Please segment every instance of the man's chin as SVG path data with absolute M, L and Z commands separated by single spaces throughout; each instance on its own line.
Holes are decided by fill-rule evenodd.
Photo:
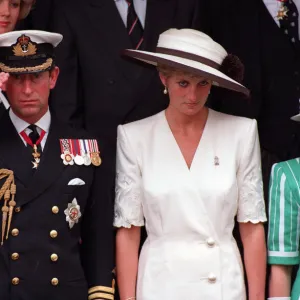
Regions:
M 14 111 L 13 107 L 12 109 L 17 116 L 22 119 L 27 119 L 34 118 L 39 115 L 41 111 L 40 108 L 34 107 L 28 107 L 20 109 L 18 111 Z

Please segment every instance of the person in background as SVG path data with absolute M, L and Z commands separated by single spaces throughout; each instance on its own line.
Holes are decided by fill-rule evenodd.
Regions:
M 262 168 L 265 190 L 265 199 L 268 199 L 268 188 L 272 164 L 298 157 L 300 150 L 300 125 L 291 118 L 299 113 L 300 89 L 300 63 L 299 20 L 300 0 L 255 0 L 251 1 L 243 0 L 229 0 L 225 2 L 220 0 L 206 1 L 206 18 L 203 22 L 206 32 L 225 47 L 229 53 L 239 55 L 245 66 L 245 75 L 243 83 L 250 89 L 251 93 L 249 100 L 222 89 L 214 89 L 210 98 L 210 106 L 218 111 L 257 119 L 262 153 Z
M 114 153 L 116 145 L 117 125 L 143 118 L 154 114 L 165 108 L 168 104 L 168 98 L 161 93 L 159 81 L 153 69 L 138 65 L 134 65 L 119 55 L 124 48 L 141 49 L 151 51 L 155 50 L 159 34 L 170 27 L 183 28 L 196 28 L 200 26 L 200 14 L 203 1 L 195 0 L 115 0 L 54 0 L 53 14 L 51 31 L 62 33 L 65 38 L 56 50 L 57 60 L 61 70 L 61 75 L 58 81 L 56 89 L 53 91 L 51 105 L 58 118 L 84 128 L 100 137 L 110 141 Z
M 52 13 L 56 14 L 53 10 L 53 0 L 39 0 L 35 2 L 35 3 L 27 18 L 23 19 L 20 23 L 19 21 L 16 28 L 19 30 L 29 30 L 27 29 L 36 30 L 48 30 L 50 29 L 50 25 Z
M 292 278 L 292 271 L 294 266 L 299 266 L 300 262 L 299 248 L 300 238 L 300 232 L 299 228 L 300 220 L 300 184 L 299 180 L 300 168 L 300 162 L 299 158 L 298 158 L 275 164 L 272 169 L 270 185 L 269 216 L 268 249 L 268 262 L 271 266 L 269 289 L 269 300 L 298 300 L 300 297 L 300 274 L 299 270 L 294 282 Z M 295 119 L 300 120 L 300 115 Z

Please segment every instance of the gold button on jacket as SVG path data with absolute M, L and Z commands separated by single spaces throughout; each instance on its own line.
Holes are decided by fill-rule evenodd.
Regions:
M 18 253 L 14 253 L 11 255 L 11 259 L 14 260 L 18 260 L 19 258 L 19 254 Z
M 58 236 L 58 232 L 56 230 L 52 230 L 50 233 L 50 237 L 52 238 L 56 238 Z
M 18 285 L 20 281 L 19 278 L 16 277 L 12 279 L 12 284 L 14 285 Z
M 58 214 L 59 210 L 60 209 L 56 206 L 53 206 L 52 209 L 52 213 L 54 214 Z
M 19 231 L 16 227 L 15 229 L 13 229 L 11 233 L 13 237 L 14 236 L 15 237 L 19 235 Z
M 56 254 L 52 254 L 50 258 L 51 258 L 51 261 L 56 262 L 58 259 L 58 255 Z
M 56 278 L 54 278 L 51 280 L 51 284 L 54 286 L 57 286 L 59 282 L 60 281 Z

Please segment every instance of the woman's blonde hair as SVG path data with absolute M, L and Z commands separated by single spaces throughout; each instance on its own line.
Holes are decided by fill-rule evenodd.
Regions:
M 162 74 L 164 77 L 168 78 L 175 75 L 183 75 L 191 77 L 200 77 L 202 76 L 193 75 L 195 74 L 185 71 L 181 70 L 177 68 L 162 64 L 158 64 L 157 67 L 158 72 Z
M 36 0 L 21 0 L 20 5 L 20 7 L 19 20 L 23 19 L 27 17 L 32 7 L 35 3 Z

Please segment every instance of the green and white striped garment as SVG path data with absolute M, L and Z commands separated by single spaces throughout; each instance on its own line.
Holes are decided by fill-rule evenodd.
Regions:
M 300 167 L 299 158 L 295 159 L 273 165 L 270 182 L 269 203 L 269 221 L 268 244 L 268 264 L 285 265 L 296 265 L 300 263 L 299 247 L 300 235 Z M 292 300 L 300 300 L 300 270 L 298 274 L 292 290 Z

